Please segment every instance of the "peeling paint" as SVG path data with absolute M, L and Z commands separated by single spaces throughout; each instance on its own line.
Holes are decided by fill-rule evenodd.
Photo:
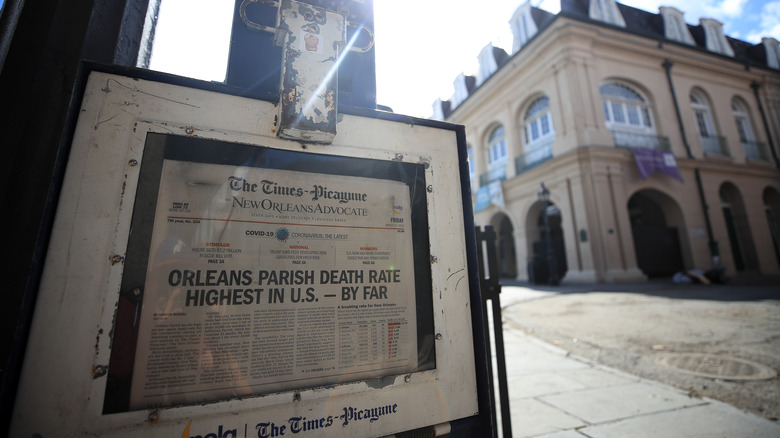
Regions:
M 103 333 L 103 329 L 102 328 L 98 330 L 98 334 L 96 335 L 95 352 L 96 356 L 98 355 L 99 351 L 100 337 Z
M 338 48 L 344 45 L 345 35 L 344 17 L 340 15 L 315 6 L 290 0 L 286 0 L 282 2 L 279 30 L 285 34 L 283 54 L 281 92 L 278 136 L 284 138 L 309 141 L 319 143 L 331 143 L 335 137 L 338 118 L 337 109 L 337 92 Z
M 107 372 L 107 366 L 103 365 L 95 365 L 92 370 L 92 374 L 94 380 L 95 379 L 105 376 Z

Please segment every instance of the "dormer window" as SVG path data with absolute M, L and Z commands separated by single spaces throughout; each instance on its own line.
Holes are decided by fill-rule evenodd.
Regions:
M 441 99 L 437 99 L 433 105 L 433 114 L 431 118 L 434 120 L 438 120 L 443 121 L 446 117 L 449 109 L 450 101 L 442 101 Z
M 510 25 L 513 35 L 513 53 L 515 53 L 521 49 L 538 31 L 536 24 L 531 15 L 531 6 L 529 0 L 517 8 L 510 21 Z
M 669 39 L 691 45 L 695 44 L 693 38 L 683 17 L 683 12 L 673 7 L 662 7 L 659 8 L 664 21 L 665 37 Z
M 613 0 L 591 0 L 589 8 L 589 17 L 594 20 L 605 22 L 620 27 L 626 27 L 625 21 L 615 1 Z
M 476 81 L 476 85 L 480 85 L 486 81 L 498 68 L 498 63 L 495 57 L 494 46 L 489 44 L 483 48 L 478 57 L 479 67 Z
M 777 40 L 773 38 L 763 38 L 762 42 L 765 48 L 766 53 L 767 65 L 768 67 L 776 69 L 780 69 L 780 49 L 779 44 Z
M 699 21 L 705 32 L 706 46 L 708 50 L 718 53 L 733 57 L 734 53 L 723 32 L 722 27 L 722 23 L 713 19 L 703 18 Z
M 470 91 L 473 86 L 475 77 L 471 76 L 467 76 L 461 73 L 456 79 L 454 83 L 454 94 L 451 100 L 452 104 L 451 103 L 452 110 L 458 106 L 469 97 Z

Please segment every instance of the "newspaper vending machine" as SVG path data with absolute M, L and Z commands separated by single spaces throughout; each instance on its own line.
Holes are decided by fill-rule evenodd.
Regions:
M 458 421 L 481 419 L 479 381 L 483 370 L 475 258 L 463 127 L 371 111 L 338 114 L 336 133 L 328 144 L 278 137 L 279 104 L 235 95 L 223 86 L 143 71 L 93 67 L 88 71 L 43 273 L 12 420 L 11 436 L 138 436 L 163 437 L 382 436 L 426 427 L 438 434 L 456 433 Z
M 338 58 L 347 47 L 344 16 L 305 3 L 283 0 L 273 35 L 283 52 L 278 100 L 244 96 L 246 89 L 141 70 L 85 64 L 81 99 L 74 107 L 74 128 L 29 336 L 11 424 L 11 436 L 198 437 L 383 436 L 426 428 L 430 435 L 491 433 L 481 308 L 463 127 L 366 109 L 338 108 Z

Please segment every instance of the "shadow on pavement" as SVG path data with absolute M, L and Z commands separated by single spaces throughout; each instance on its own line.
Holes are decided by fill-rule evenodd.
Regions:
M 673 299 L 711 300 L 731 302 L 774 300 L 780 300 L 780 275 L 740 275 L 728 279 L 726 284 L 675 284 L 671 278 L 655 278 L 643 283 L 608 283 L 596 284 L 566 283 L 565 278 L 562 284 L 557 286 L 537 285 L 508 278 L 499 279 L 502 287 L 519 287 L 538 292 L 554 294 L 577 294 L 594 292 L 636 293 Z

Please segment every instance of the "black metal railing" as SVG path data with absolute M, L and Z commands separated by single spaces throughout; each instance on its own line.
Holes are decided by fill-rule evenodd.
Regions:
M 617 147 L 632 149 L 637 148 L 661 150 L 662 151 L 671 151 L 671 146 L 669 138 L 664 136 L 637 133 L 621 131 L 609 131 L 612 133 L 616 148 Z
M 517 175 L 537 166 L 552 158 L 552 145 L 553 141 L 550 141 L 519 156 L 515 160 Z
M 491 398 L 495 401 L 496 382 L 493 381 L 493 366 L 490 337 L 492 330 L 496 352 L 495 356 L 497 369 L 499 400 L 501 412 L 501 427 L 504 438 L 512 438 L 512 433 L 507 374 L 503 334 L 501 307 L 500 298 L 501 286 L 499 282 L 496 245 L 497 235 L 493 226 L 485 226 L 483 230 L 479 226 L 475 227 L 480 283 L 482 298 L 483 320 L 487 354 L 487 359 Z M 488 310 L 488 300 L 491 304 L 493 327 L 489 327 Z M 492 415 L 493 424 L 496 424 L 496 415 L 494 409 Z
M 506 179 L 506 165 L 491 170 L 480 175 L 479 182 L 480 180 L 480 187 L 484 187 L 494 181 L 502 181 Z
M 742 145 L 745 155 L 746 160 L 751 161 L 769 161 L 769 152 L 766 143 L 760 142 L 742 141 Z
M 726 138 L 722 136 L 708 136 L 700 135 L 701 144 L 704 155 L 715 156 L 730 157 L 730 155 Z

